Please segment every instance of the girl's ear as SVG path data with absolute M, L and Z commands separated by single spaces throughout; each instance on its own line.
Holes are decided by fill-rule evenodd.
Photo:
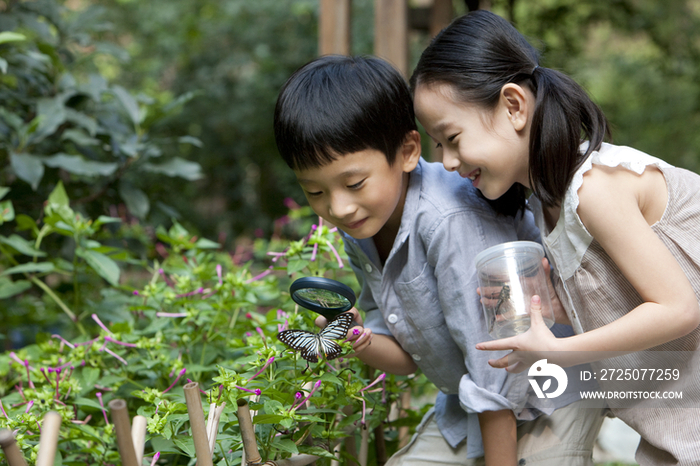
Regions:
M 534 102 L 530 97 L 532 96 L 523 87 L 513 83 L 510 83 L 503 86 L 501 90 L 500 103 L 504 108 L 507 113 L 509 119 L 513 125 L 515 130 L 519 132 L 526 128 L 530 115 L 530 110 L 534 109 Z
M 407 173 L 413 170 L 417 166 L 421 153 L 421 138 L 419 132 L 415 130 L 411 130 L 407 135 L 400 149 L 400 154 L 401 159 L 399 161 L 402 165 L 403 171 Z

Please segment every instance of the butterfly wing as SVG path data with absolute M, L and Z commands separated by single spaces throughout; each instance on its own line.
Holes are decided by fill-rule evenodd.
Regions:
M 349 313 L 344 313 L 339 315 L 333 320 L 323 329 L 317 334 L 324 340 L 332 340 L 345 339 L 353 321 L 353 315 Z
M 306 360 L 315 364 L 324 353 L 327 359 L 331 360 L 336 358 L 341 354 L 342 350 L 341 346 L 333 340 L 345 338 L 353 320 L 353 315 L 349 313 L 345 313 L 339 315 L 317 334 L 303 330 L 288 330 L 280 332 L 277 336 L 279 340 L 289 347 L 300 352 L 301 356 Z
M 334 340 L 345 339 L 353 321 L 353 315 L 349 313 L 343 313 L 338 316 L 325 327 L 318 335 L 320 348 L 326 356 L 327 361 L 337 358 L 341 354 L 342 350 L 341 346 Z
M 314 333 L 303 330 L 288 330 L 278 333 L 277 338 L 289 347 L 300 352 L 303 358 L 311 362 L 317 362 L 319 355 L 320 345 L 318 336 Z

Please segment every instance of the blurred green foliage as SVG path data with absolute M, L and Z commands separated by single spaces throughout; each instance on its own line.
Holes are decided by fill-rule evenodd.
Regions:
M 175 219 L 206 236 L 230 242 L 239 234 L 270 234 L 274 219 L 285 213 L 281 200 L 288 197 L 304 201 L 293 176 L 277 155 L 272 130 L 272 112 L 279 88 L 294 70 L 317 55 L 318 0 L 139 0 L 60 0 L 36 2 L 1 0 L 0 12 L 21 4 L 26 9 L 57 2 L 64 10 L 54 13 L 72 25 L 60 37 L 75 37 L 70 67 L 78 83 L 91 74 L 100 76 L 107 84 L 128 90 L 141 108 L 174 106 L 183 110 L 159 120 L 151 129 L 159 139 L 172 141 L 168 154 L 200 163 L 203 177 L 196 181 L 143 178 L 141 183 L 130 182 L 150 199 L 151 210 L 143 217 L 153 225 Z M 700 4 L 695 0 L 536 0 L 492 0 L 492 9 L 512 21 L 543 53 L 543 65 L 569 73 L 588 89 L 610 118 L 615 143 L 634 146 L 683 167 L 699 171 L 700 139 L 697 135 L 700 62 Z M 352 52 L 359 55 L 373 53 L 373 0 L 353 0 Z M 424 32 L 412 31 L 410 64 L 414 64 L 429 39 Z M 464 14 L 466 1 L 454 0 L 455 14 Z M 55 34 L 51 21 L 36 22 Z M 14 44 L 0 44 L 1 57 Z M 189 135 L 197 139 L 179 139 Z

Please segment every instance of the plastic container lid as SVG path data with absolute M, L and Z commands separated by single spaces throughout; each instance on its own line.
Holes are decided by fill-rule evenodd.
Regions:
M 516 241 L 512 242 L 502 243 L 491 247 L 479 253 L 475 258 L 475 264 L 477 269 L 479 269 L 484 265 L 494 259 L 501 257 L 514 256 L 520 254 L 527 254 L 536 256 L 540 259 L 544 258 L 544 249 L 540 244 L 532 241 Z

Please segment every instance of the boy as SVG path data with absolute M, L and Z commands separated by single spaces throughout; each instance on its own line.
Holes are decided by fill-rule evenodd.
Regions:
M 525 393 L 528 383 L 511 374 L 491 368 L 486 361 L 494 356 L 475 350 L 475 344 L 489 339 L 476 289 L 475 255 L 492 245 L 520 239 L 536 240 L 539 236 L 530 215 L 498 216 L 466 179 L 421 159 L 420 137 L 414 118 L 412 99 L 405 81 L 388 63 L 376 58 L 323 56 L 298 69 L 285 84 L 276 103 L 274 128 L 277 145 L 282 157 L 294 172 L 314 212 L 341 230 L 347 253 L 362 288 L 357 304 L 367 313 L 364 331 L 355 338 L 355 355 L 374 368 L 396 374 L 410 374 L 419 367 L 440 390 L 434 410 L 427 415 L 410 444 L 391 458 L 387 465 L 426 464 L 496 465 L 543 464 L 592 465 L 591 448 L 603 418 L 576 405 L 522 424 L 516 431 L 516 418 L 530 421 L 542 413 Z M 552 400 L 556 409 L 576 400 L 570 397 Z

